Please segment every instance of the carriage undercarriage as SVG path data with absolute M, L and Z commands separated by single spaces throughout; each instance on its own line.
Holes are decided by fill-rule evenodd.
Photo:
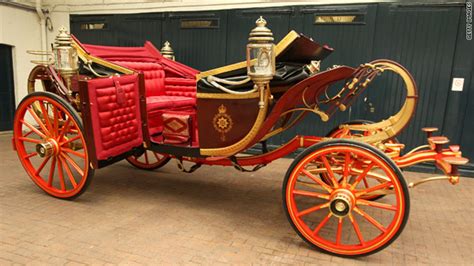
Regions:
M 137 168 L 148 170 L 160 168 L 173 158 L 182 172 L 190 173 L 202 166 L 230 166 L 239 171 L 250 172 L 256 171 L 276 160 L 302 149 L 286 173 L 282 188 L 283 205 L 290 224 L 304 240 L 320 250 L 341 256 L 360 256 L 378 252 L 394 241 L 404 228 L 408 218 L 410 202 L 407 189 L 429 181 L 445 179 L 454 185 L 459 182 L 458 166 L 467 163 L 457 144 L 445 147 L 449 140 L 445 137 L 433 135 L 437 128 L 422 128 L 427 138 L 426 144 L 404 153 L 405 146 L 395 139 L 412 118 L 418 97 L 414 80 L 405 68 L 391 60 L 378 60 L 356 67 L 338 66 L 321 72 L 315 68 L 314 59 L 323 60 L 333 49 L 323 47 L 294 32 L 290 32 L 275 48 L 276 62 L 282 62 L 277 70 L 286 71 L 280 80 L 267 81 L 239 78 L 246 66 L 245 62 L 201 73 L 164 57 L 151 44 L 141 49 L 85 45 L 74 39 L 71 46 L 79 55 L 80 70 L 68 72 L 44 63 L 34 68 L 29 77 L 29 95 L 22 100 L 15 114 L 13 145 L 23 166 L 34 182 L 49 195 L 64 199 L 72 199 L 82 194 L 90 183 L 95 170 L 124 159 Z M 380 122 L 353 121 L 340 125 L 324 137 L 298 135 L 277 149 L 268 151 L 264 144 L 260 155 L 244 154 L 248 149 L 292 127 L 308 114 L 313 114 L 324 122 L 338 111 L 345 111 L 369 86 L 378 77 L 387 73 L 394 75 L 404 84 L 405 102 L 396 114 Z M 407 184 L 400 169 L 422 162 L 433 162 L 445 174 Z M 311 50 L 311 56 L 299 53 L 302 47 Z M 154 92 L 158 85 L 166 91 Z M 39 83 L 44 91 L 36 91 Z

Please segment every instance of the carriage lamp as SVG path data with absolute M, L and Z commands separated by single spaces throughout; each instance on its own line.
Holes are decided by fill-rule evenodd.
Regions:
M 163 46 L 160 51 L 163 56 L 164 57 L 171 60 L 175 61 L 175 58 L 174 51 L 171 46 L 169 42 L 167 41 L 166 40 Z
M 260 92 L 260 100 L 259 104 L 260 108 L 263 108 L 264 102 L 263 100 L 265 87 L 267 86 L 275 74 L 275 48 L 273 34 L 270 29 L 266 27 L 267 21 L 261 17 L 256 21 L 256 27 L 250 31 L 246 52 L 247 58 L 247 73 L 254 83 Z
M 65 27 L 61 27 L 58 34 L 55 39 L 55 44 L 53 48 L 53 54 L 55 58 L 55 63 L 54 61 L 55 68 L 61 75 L 65 79 L 68 89 L 70 89 L 71 81 L 72 76 L 78 73 L 78 56 L 77 51 L 72 45 L 72 39 L 70 35 L 67 31 Z

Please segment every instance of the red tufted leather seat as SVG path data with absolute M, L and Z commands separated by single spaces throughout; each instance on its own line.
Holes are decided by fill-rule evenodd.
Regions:
M 119 61 L 114 62 L 118 64 L 144 73 L 147 102 L 147 110 L 151 111 L 159 109 L 166 109 L 190 106 L 195 106 L 196 102 L 195 98 L 196 92 L 195 81 L 193 80 L 182 78 L 165 78 L 165 72 L 161 64 L 153 62 L 141 62 Z
M 159 138 L 163 128 L 162 115 L 167 112 L 181 112 L 189 115 L 195 118 L 196 106 L 196 83 L 195 76 L 199 71 L 175 61 L 163 57 L 153 44 L 147 41 L 143 47 L 120 47 L 83 44 L 73 37 L 77 43 L 89 53 L 96 56 L 134 70 L 143 72 L 145 81 L 146 98 L 147 106 L 148 128 L 150 135 Z M 192 144 L 194 146 L 198 146 L 197 130 L 197 119 L 192 119 L 194 133 Z

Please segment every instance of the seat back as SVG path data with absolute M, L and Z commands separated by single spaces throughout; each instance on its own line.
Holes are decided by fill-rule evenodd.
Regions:
M 196 96 L 196 80 L 194 79 L 182 78 L 170 77 L 166 77 L 165 80 L 165 94 L 169 96 L 182 96 L 195 98 Z
M 115 61 L 113 62 L 125 67 L 133 69 L 139 71 L 143 72 L 145 80 L 146 96 L 154 96 L 165 95 L 165 72 L 161 64 L 154 62 L 142 62 L 120 61 Z

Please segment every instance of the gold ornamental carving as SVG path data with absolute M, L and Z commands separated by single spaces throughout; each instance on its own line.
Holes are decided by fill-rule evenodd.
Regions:
M 214 116 L 213 121 L 213 125 L 214 129 L 220 133 L 220 140 L 225 142 L 226 138 L 225 134 L 229 132 L 232 129 L 233 125 L 233 121 L 231 117 L 227 112 L 227 108 L 222 104 L 218 107 L 218 113 Z

